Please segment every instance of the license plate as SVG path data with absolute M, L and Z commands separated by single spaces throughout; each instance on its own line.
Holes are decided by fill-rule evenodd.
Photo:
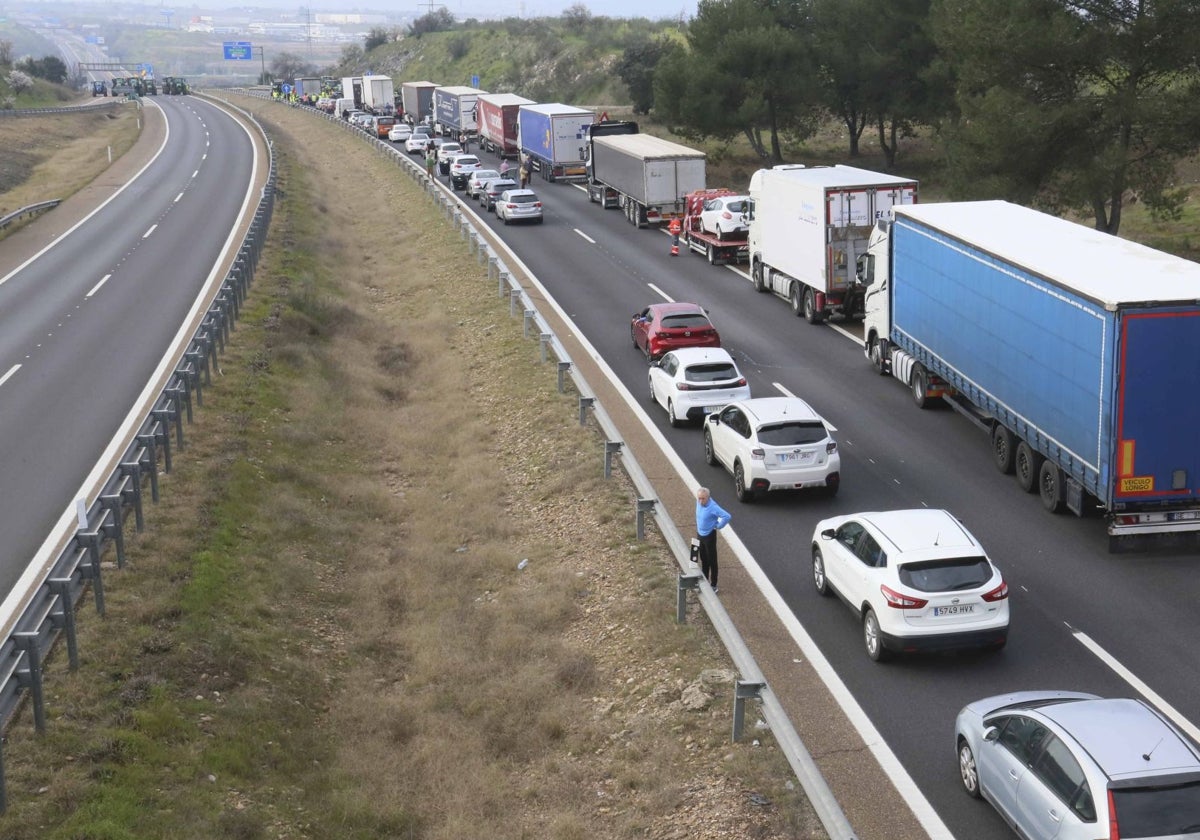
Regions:
M 778 455 L 778 463 L 783 464 L 809 464 L 815 461 L 815 452 L 792 452 L 790 453 L 782 453 Z
M 948 616 L 957 616 L 971 614 L 975 613 L 975 605 L 971 604 L 965 605 L 953 605 L 938 607 L 934 607 L 933 613 L 935 617 Z
M 1200 512 L 1194 511 L 1186 511 L 1182 512 L 1168 513 L 1168 521 L 1187 521 L 1200 519 Z
M 705 415 L 709 414 L 716 411 L 721 407 L 718 406 L 704 406 L 702 410 Z

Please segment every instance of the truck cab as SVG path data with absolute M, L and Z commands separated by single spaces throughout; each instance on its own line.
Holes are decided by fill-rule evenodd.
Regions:
M 856 281 L 864 290 L 864 314 L 863 329 L 865 353 L 881 374 L 889 372 L 890 360 L 891 303 L 890 292 L 890 241 L 892 222 L 888 220 L 879 220 L 870 236 L 866 252 L 858 256 L 856 264 Z

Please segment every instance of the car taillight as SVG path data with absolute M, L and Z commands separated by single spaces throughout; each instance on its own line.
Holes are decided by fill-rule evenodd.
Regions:
M 741 378 L 735 383 L 735 387 L 743 387 L 747 385 L 747 381 L 743 378 Z
M 732 215 L 727 211 L 723 211 L 722 214 L 722 218 L 727 219 L 732 219 Z
M 677 390 L 682 391 L 688 391 L 694 389 L 692 385 L 688 383 L 677 383 Z
M 761 448 L 752 448 L 750 453 L 752 460 L 765 460 L 765 451 Z
M 880 590 L 886 601 L 888 606 L 897 609 L 919 609 L 925 607 L 928 602 L 927 600 L 906 596 L 896 592 L 885 585 L 881 585 Z
M 539 210 L 542 206 L 541 202 L 536 202 L 532 205 L 536 208 L 539 208 Z
M 831 454 L 836 451 L 837 447 L 836 441 L 831 441 L 826 444 L 826 450 L 827 454 Z
M 982 596 L 982 599 L 987 602 L 994 602 L 1003 600 L 1007 598 L 1009 594 L 1007 583 L 1002 581 L 1000 585 Z
M 1109 833 L 1108 840 L 1120 840 L 1120 833 L 1117 818 L 1114 795 L 1110 788 L 1107 793 L 1109 816 Z

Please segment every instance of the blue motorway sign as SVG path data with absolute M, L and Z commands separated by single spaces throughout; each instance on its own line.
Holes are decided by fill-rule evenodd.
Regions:
M 250 42 L 223 42 L 223 56 L 225 60 L 252 60 L 252 46 Z

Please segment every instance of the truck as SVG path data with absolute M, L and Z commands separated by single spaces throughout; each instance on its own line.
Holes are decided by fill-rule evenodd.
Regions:
M 742 233 L 722 238 L 717 233 L 704 230 L 701 221 L 701 214 L 707 204 L 714 199 L 726 196 L 736 196 L 740 194 L 725 188 L 712 188 L 688 193 L 685 198 L 681 237 L 681 241 L 691 250 L 705 256 L 710 264 L 739 262 L 748 259 L 748 234 Z
M 911 179 L 841 165 L 809 167 L 787 164 L 755 172 L 750 179 L 749 242 L 750 274 L 755 291 L 769 291 L 788 302 L 796 316 L 802 316 L 811 324 L 817 324 L 834 315 L 846 320 L 863 318 L 863 289 L 854 274 L 858 255 L 864 253 L 877 220 L 889 218 L 895 206 L 916 204 L 919 183 Z
M 1052 216 L 1000 200 L 895 207 L 893 219 L 878 222 L 857 268 L 865 288 L 864 352 L 877 371 L 904 382 L 918 408 L 944 402 L 977 422 L 989 435 L 992 462 L 1001 473 L 1014 473 L 1021 489 L 1038 493 L 1046 511 L 1105 516 L 1110 550 L 1117 552 L 1141 536 L 1200 532 L 1200 356 L 1191 350 L 1200 346 L 1200 265 Z
M 405 116 L 409 123 L 415 125 L 427 120 L 432 120 L 433 110 L 433 92 L 437 84 L 427 81 L 402 82 L 401 89 L 401 101 Z
M 374 115 L 395 115 L 395 98 L 393 81 L 389 76 L 379 75 L 364 75 L 362 79 L 362 95 L 363 109 Z
M 585 158 L 586 132 L 595 120 L 595 114 L 589 110 L 559 103 L 521 105 L 518 110 L 518 145 L 520 153 L 546 181 L 577 181 L 586 178 Z
M 322 95 L 322 80 L 318 77 L 296 77 L 293 82 L 293 90 L 297 97 L 310 97 L 313 102 Z
M 433 90 L 433 111 L 435 123 L 435 132 L 456 138 L 460 133 L 466 133 L 469 137 L 474 136 L 478 129 L 477 114 L 478 96 L 487 92 L 472 87 L 462 86 L 439 86 Z
M 358 77 L 343 77 L 341 81 L 342 85 L 342 98 L 354 101 L 354 109 L 363 110 L 363 77 Z
M 487 151 L 498 154 L 502 159 L 515 158 L 519 154 L 518 135 L 518 111 L 521 106 L 536 104 L 531 100 L 512 93 L 498 93 L 478 96 L 478 128 L 481 146 Z
M 587 172 L 589 200 L 598 201 L 606 208 L 614 206 L 623 210 L 627 219 L 638 228 L 659 224 L 670 218 L 683 218 L 687 194 L 706 188 L 706 158 L 703 152 L 651 135 L 627 134 L 601 134 L 591 137 Z

